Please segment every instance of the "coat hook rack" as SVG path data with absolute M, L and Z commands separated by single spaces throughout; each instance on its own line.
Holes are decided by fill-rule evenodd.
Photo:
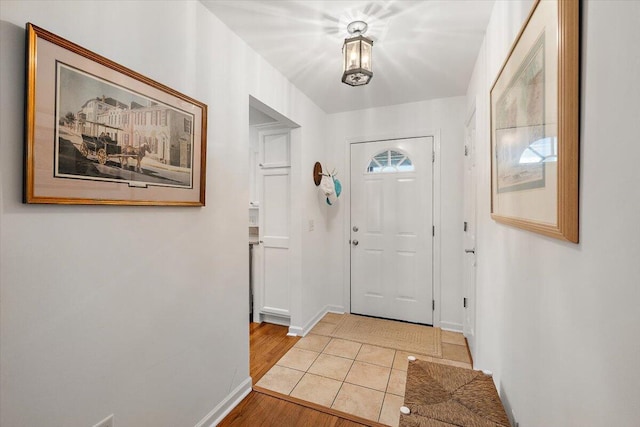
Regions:
M 314 164 L 313 175 L 313 179 L 316 186 L 319 186 L 321 182 L 323 176 L 325 176 L 331 178 L 337 176 L 337 172 L 335 168 L 333 169 L 331 173 L 324 173 L 321 165 L 319 161 Z
M 315 162 L 313 170 L 313 179 L 316 186 L 319 186 L 323 175 L 322 164 L 321 166 L 320 162 Z

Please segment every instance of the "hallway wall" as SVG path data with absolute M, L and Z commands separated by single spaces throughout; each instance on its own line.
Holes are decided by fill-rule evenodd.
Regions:
M 310 147 L 321 146 L 322 112 L 197 1 L 0 1 L 0 343 L 0 425 L 15 427 L 46 426 L 89 427 L 114 412 L 116 426 L 193 426 L 202 421 L 211 422 L 225 410 L 229 397 L 249 390 L 247 205 L 248 197 L 248 106 L 250 94 L 301 125 L 294 154 L 299 161 L 291 177 L 302 183 L 301 161 L 316 153 Z M 98 206 L 38 206 L 21 204 L 24 91 L 25 22 L 31 22 L 203 102 L 209 105 L 206 208 Z M 304 198 L 315 197 L 315 188 L 301 188 L 294 203 L 301 212 Z M 299 276 L 296 281 L 299 302 L 305 292 Z M 303 324 L 301 308 L 293 320 Z M 304 168 L 305 185 L 311 173 Z M 309 286 L 319 287 L 318 277 Z
M 640 96 L 640 58 L 637 47 L 640 43 L 640 1 L 585 1 L 582 13 L 580 148 L 580 244 L 567 243 L 494 222 L 490 216 L 490 162 L 488 93 L 507 52 L 530 8 L 531 2 L 498 2 L 495 6 L 468 94 L 468 108 L 478 98 L 478 170 L 477 323 L 477 345 L 474 355 L 475 367 L 492 370 L 503 399 L 512 410 L 520 427 L 605 426 L 633 426 L 640 418 L 640 410 L 635 403 L 640 400 L 640 370 L 637 363 L 640 357 L 640 311 L 636 308 L 640 297 L 640 196 L 637 164 L 640 157 L 640 108 L 637 100 Z

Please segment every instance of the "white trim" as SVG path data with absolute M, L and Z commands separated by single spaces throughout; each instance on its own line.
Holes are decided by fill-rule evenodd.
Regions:
M 441 249 L 440 245 L 441 223 L 441 211 L 440 142 L 440 129 L 432 130 L 420 129 L 415 131 L 371 135 L 345 138 L 345 157 L 348 168 L 342 182 L 344 205 L 343 243 L 345 248 L 344 255 L 343 299 L 345 312 L 350 313 L 351 309 L 350 281 L 351 273 L 350 257 L 351 251 L 349 240 L 351 234 L 350 229 L 351 219 L 350 204 L 351 196 L 350 191 L 351 145 L 356 143 L 371 142 L 386 140 L 433 137 L 433 149 L 435 153 L 435 159 L 433 167 L 433 225 L 437 228 L 433 241 L 433 298 L 435 302 L 435 309 L 433 313 L 433 327 L 440 327 L 441 306 Z
M 407 132 L 399 132 L 379 134 L 372 135 L 368 135 L 357 137 L 350 137 L 345 140 L 348 145 L 355 143 L 373 142 L 391 140 L 401 139 L 418 138 L 434 136 L 436 132 L 433 130 L 420 129 L 422 130 Z
M 304 207 L 303 199 L 304 187 L 302 178 L 303 174 L 302 166 L 304 163 L 302 159 L 303 141 L 302 128 L 298 128 L 291 131 L 290 148 L 291 167 L 290 180 L 290 192 L 289 243 L 289 302 L 288 307 L 290 314 L 290 320 L 287 326 L 294 324 L 299 324 L 303 318 L 303 285 L 302 281 L 303 273 L 303 262 L 302 258 L 303 246 L 303 225 L 302 227 Z
M 475 95 L 474 100 L 467 113 L 467 117 L 465 121 L 465 139 L 464 143 L 467 147 L 467 142 L 468 131 L 472 121 L 474 121 L 472 138 L 473 144 L 469 146 L 469 150 L 468 154 L 472 162 L 473 170 L 470 195 L 472 198 L 473 216 L 472 221 L 474 237 L 473 237 L 476 253 L 478 246 L 478 205 L 477 196 L 478 180 L 477 145 L 478 125 L 479 97 Z M 467 304 L 473 305 L 473 314 L 472 327 L 470 331 L 465 331 L 465 327 L 467 316 L 463 310 L 462 331 L 467 341 L 472 358 L 475 353 L 477 324 L 477 257 L 474 252 L 474 267 L 473 271 L 474 277 L 469 290 L 467 284 L 468 277 L 464 272 L 466 260 L 463 260 L 463 280 L 462 286 L 463 296 L 467 298 Z M 467 196 L 466 163 L 466 159 L 464 164 L 463 193 L 463 197 Z M 466 213 L 463 199 L 463 221 L 470 220 L 464 217 Z M 465 234 L 463 232 L 463 250 L 466 242 Z M 468 290 L 471 294 L 466 294 Z
M 290 326 L 290 317 L 276 314 L 272 313 L 267 313 L 260 311 L 260 323 L 265 322 L 283 326 Z
M 295 326 L 289 326 L 289 330 L 288 331 L 287 336 L 304 336 L 304 329 L 303 327 Z
M 433 189 L 432 218 L 435 231 L 432 242 L 433 270 L 432 274 L 433 286 L 433 300 L 435 301 L 432 320 L 434 327 L 440 327 L 441 323 L 441 305 L 442 301 L 441 284 L 441 235 L 442 231 L 441 220 L 441 156 L 440 129 L 432 133 L 434 138 L 433 147 L 435 158 L 432 171 L 433 177 Z
M 217 425 L 252 391 L 252 378 L 248 377 L 234 390 L 199 422 L 194 427 L 212 427 Z
M 290 318 L 290 311 L 287 309 L 282 309 L 273 307 L 265 306 L 260 309 L 260 313 L 263 314 L 273 315 L 276 316 Z M 264 293 L 264 289 L 263 287 L 263 291 Z
M 310 331 L 327 313 L 331 313 L 344 314 L 345 312 L 344 307 L 332 305 L 327 305 L 323 308 L 311 319 L 302 327 L 294 326 L 290 326 L 288 336 L 306 336 Z
M 478 100 L 477 94 L 475 97 L 474 95 L 474 102 L 470 105 L 469 105 L 467 109 L 464 125 L 466 129 L 476 114 L 477 110 Z M 476 125 L 477 127 L 477 123 L 476 121 Z
M 350 238 L 351 234 L 351 211 L 350 207 L 351 203 L 350 185 L 351 165 L 351 144 L 361 141 L 364 138 L 347 138 L 344 145 L 346 162 L 345 167 L 345 172 L 342 181 L 343 213 L 344 218 L 343 225 L 343 242 L 344 248 L 343 257 L 343 269 L 344 273 L 343 280 L 343 303 L 346 313 L 351 313 L 351 295 L 350 288 L 351 266 L 350 260 L 351 252 Z
M 249 94 L 249 106 L 250 106 L 267 115 L 274 119 L 277 122 L 266 124 L 269 125 L 275 125 L 284 126 L 292 129 L 301 127 L 298 124 L 284 115 L 272 108 L 255 97 Z
M 111 414 L 93 426 L 94 427 L 106 427 L 110 426 L 112 427 L 114 424 L 114 414 Z
M 444 321 L 440 323 L 440 328 L 443 330 L 462 333 L 463 331 L 463 325 L 460 323 L 448 322 Z

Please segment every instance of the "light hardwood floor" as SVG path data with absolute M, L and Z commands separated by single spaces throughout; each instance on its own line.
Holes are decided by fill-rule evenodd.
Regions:
M 309 426 L 328 427 L 360 427 L 364 425 L 355 422 L 270 396 L 252 391 L 219 425 L 223 427 L 232 426 L 252 426 L 305 427 Z M 250 323 L 250 374 L 256 384 L 262 377 L 300 338 L 285 336 L 289 328 L 266 323 Z

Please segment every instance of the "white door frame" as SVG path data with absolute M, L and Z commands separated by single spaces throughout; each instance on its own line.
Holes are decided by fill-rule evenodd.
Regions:
M 258 132 L 270 129 L 288 129 L 290 133 L 289 155 L 290 159 L 290 201 L 289 257 L 290 265 L 289 269 L 290 293 L 289 318 L 280 318 L 266 314 L 261 315 L 259 309 L 262 296 L 254 294 L 254 322 L 260 322 L 266 320 L 272 323 L 278 323 L 288 326 L 299 324 L 302 315 L 301 300 L 301 241 L 301 199 L 299 187 L 296 183 L 301 181 L 300 149 L 302 137 L 300 125 L 285 116 L 253 96 L 249 94 L 249 105 L 274 119 L 274 122 L 261 125 L 253 125 Z M 261 250 L 256 250 L 253 256 L 259 256 Z M 257 167 L 257 155 L 256 162 L 252 167 Z M 254 283 L 254 287 L 258 288 L 258 283 Z M 261 261 L 253 259 L 257 264 Z M 257 281 L 262 279 L 253 277 Z M 259 292 L 261 289 L 253 289 Z
M 478 121 L 477 113 L 478 109 L 478 101 L 476 97 L 473 103 L 470 107 L 465 120 L 465 146 L 467 146 L 467 133 L 472 120 L 474 120 L 473 137 L 473 147 L 469 147 L 469 156 L 472 156 L 471 160 L 475 165 L 475 171 L 472 177 L 471 193 L 473 208 L 473 217 L 474 248 L 467 248 L 464 234 L 463 236 L 463 250 L 473 249 L 474 265 L 477 265 L 477 256 L 478 240 L 477 226 L 478 222 L 477 203 L 477 143 Z M 463 293 L 467 300 L 467 304 L 473 308 L 472 333 L 470 334 L 466 329 L 468 325 L 466 323 L 467 315 L 463 312 L 463 331 L 472 355 L 475 354 L 475 347 L 476 341 L 475 336 L 477 328 L 476 322 L 477 316 L 476 306 L 477 294 L 477 267 L 473 269 L 474 279 L 469 287 L 467 280 L 467 275 L 463 273 Z M 465 268 L 467 260 L 463 260 L 463 269 Z M 472 254 L 463 253 L 464 258 Z M 467 193 L 467 189 L 465 188 L 465 197 Z M 465 163 L 465 175 L 466 173 L 466 161 Z M 464 221 L 468 221 L 465 216 Z M 466 178 L 464 182 L 466 186 Z M 466 211 L 462 214 L 466 215 Z
M 432 137 L 435 159 L 433 163 L 433 224 L 435 228 L 435 234 L 433 238 L 433 275 L 432 279 L 434 307 L 433 312 L 433 327 L 440 327 L 441 311 L 441 209 L 440 146 L 440 130 L 419 130 L 413 132 L 376 135 L 369 135 L 358 137 L 350 137 L 345 140 L 345 163 L 349 169 L 343 176 L 344 182 L 342 186 L 344 201 L 344 218 L 343 239 L 344 257 L 343 298 L 345 311 L 350 313 L 351 301 L 350 283 L 351 275 L 351 268 L 350 257 L 351 253 L 350 240 L 351 233 L 350 229 L 351 219 L 350 205 L 351 201 L 350 187 L 351 149 L 351 144 L 388 140 L 427 137 Z

